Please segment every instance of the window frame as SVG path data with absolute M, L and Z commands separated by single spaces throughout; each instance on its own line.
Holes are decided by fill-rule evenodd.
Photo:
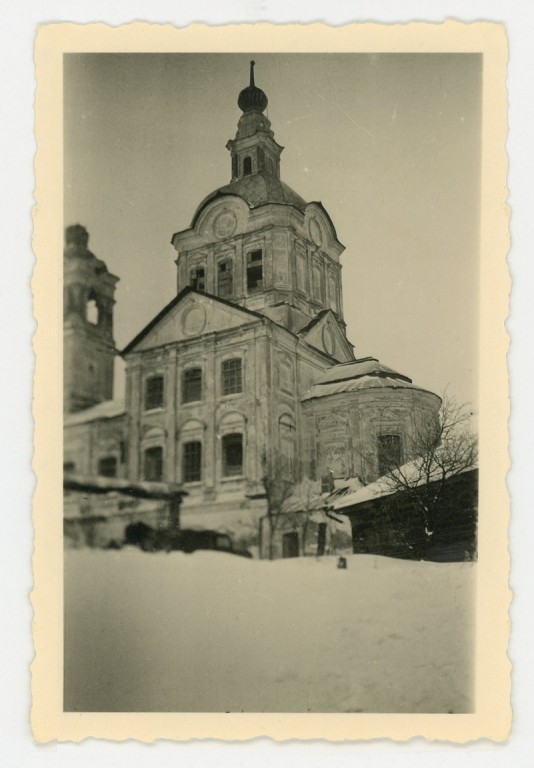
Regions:
M 206 264 L 195 264 L 190 267 L 189 274 L 189 283 L 190 287 L 194 290 L 205 292 L 206 286 Z M 198 274 L 201 270 L 202 274 L 202 279 L 203 284 L 200 288 L 198 284 L 199 279 Z
M 197 483 L 201 483 L 203 474 L 202 469 L 202 455 L 203 451 L 202 440 L 195 439 L 184 441 L 182 448 L 182 476 L 184 484 Z M 188 449 L 190 450 L 193 445 L 198 451 L 197 456 L 188 456 Z M 189 463 L 192 457 L 194 461 L 194 467 Z M 193 469 L 193 477 L 190 476 L 191 469 Z
M 254 248 L 246 252 L 246 282 L 247 294 L 255 294 L 261 292 L 264 288 L 264 259 L 263 248 Z M 255 285 L 251 286 L 251 273 L 260 269 L 261 269 L 261 278 L 255 277 Z M 261 286 L 257 284 L 261 282 Z
M 144 396 L 143 401 L 144 411 L 152 411 L 164 408 L 165 398 L 165 376 L 161 373 L 155 373 L 146 377 L 144 381 Z M 149 403 L 149 387 L 154 381 L 161 381 L 161 398 L 157 398 L 157 404 L 153 404 L 151 400 Z
M 245 457 L 244 432 L 230 432 L 223 435 L 221 439 L 221 473 L 223 479 L 234 479 L 244 477 Z M 229 464 L 228 459 L 228 452 L 229 442 L 233 440 L 235 445 L 239 444 L 240 450 L 240 464 Z M 239 443 L 236 439 L 239 438 Z
M 234 395 L 242 394 L 244 390 L 243 363 L 242 357 L 231 357 L 221 361 L 221 397 L 228 397 Z M 233 371 L 229 370 L 229 366 L 234 363 L 239 363 L 239 390 L 234 387 L 238 385 L 236 384 L 228 386 L 229 376 L 235 376 L 237 382 L 237 377 Z
M 149 482 L 162 482 L 164 479 L 164 453 L 163 446 L 159 445 L 152 445 L 143 449 L 143 455 L 142 470 L 143 480 Z M 149 455 L 154 456 L 156 451 L 158 452 L 160 465 L 159 477 L 148 477 L 147 466 L 147 456 Z
M 116 455 L 107 455 L 99 457 L 97 464 L 97 475 L 103 477 L 114 478 L 118 478 L 118 472 L 119 462 Z M 101 468 L 104 462 L 113 463 L 114 469 L 113 475 L 108 471 L 102 472 Z
M 216 288 L 218 297 L 224 299 L 228 299 L 234 296 L 234 260 L 230 257 L 225 257 L 217 260 L 216 271 L 217 284 Z M 221 293 L 220 288 L 221 283 L 220 281 L 221 265 L 230 265 L 230 269 L 227 271 L 231 278 L 227 281 L 230 283 L 230 290 L 228 290 L 223 294 Z M 224 285 L 224 279 L 223 281 L 223 287 Z
M 185 404 L 200 402 L 203 400 L 203 371 L 201 366 L 192 366 L 184 370 L 182 374 L 182 403 Z M 199 397 L 186 397 L 186 391 L 188 386 L 191 386 L 191 382 L 186 382 L 187 377 L 195 372 L 199 372 Z

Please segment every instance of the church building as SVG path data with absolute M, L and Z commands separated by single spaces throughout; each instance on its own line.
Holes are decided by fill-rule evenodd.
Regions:
M 65 252 L 64 347 L 65 470 L 87 476 L 109 476 L 179 484 L 187 492 L 182 509 L 185 525 L 230 530 L 240 525 L 253 531 L 266 508 L 264 474 L 278 471 L 295 483 L 329 474 L 338 479 L 358 478 L 364 483 L 372 482 L 395 464 L 410 458 L 411 438 L 419 423 L 438 417 L 440 398 L 414 385 L 410 378 L 369 357 L 358 359 L 345 331 L 340 260 L 344 250 L 330 215 L 319 201 L 307 202 L 281 179 L 282 146 L 278 145 L 266 114 L 267 95 L 255 85 L 252 61 L 249 85 L 238 94 L 240 113 L 235 137 L 228 142 L 230 181 L 206 196 L 196 208 L 190 226 L 171 235 L 176 254 L 177 296 L 120 352 L 126 364 L 126 390 L 123 400 L 113 401 L 113 297 L 117 279 L 88 248 L 88 233 L 79 225 L 67 227 Z

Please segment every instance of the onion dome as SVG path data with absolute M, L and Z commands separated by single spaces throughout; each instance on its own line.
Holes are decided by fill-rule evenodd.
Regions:
M 238 107 L 244 112 L 256 111 L 263 112 L 266 108 L 268 104 L 268 99 L 265 93 L 260 89 L 255 86 L 254 79 L 254 69 L 255 61 L 250 61 L 250 82 L 249 86 L 241 91 L 238 98 Z

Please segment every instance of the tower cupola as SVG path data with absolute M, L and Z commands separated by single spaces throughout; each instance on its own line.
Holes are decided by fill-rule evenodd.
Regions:
M 258 173 L 280 178 L 280 156 L 283 149 L 275 140 L 270 121 L 264 113 L 268 105 L 268 99 L 264 91 L 255 85 L 254 74 L 255 61 L 250 61 L 250 84 L 239 93 L 238 104 L 243 113 L 239 119 L 237 132 L 235 138 L 227 143 L 227 148 L 230 152 L 232 165 L 232 181 Z
M 250 61 L 250 82 L 249 86 L 241 91 L 238 98 L 238 107 L 244 112 L 255 111 L 264 112 L 268 104 L 268 99 L 266 95 L 262 90 L 255 86 L 254 75 L 254 71 L 255 61 Z

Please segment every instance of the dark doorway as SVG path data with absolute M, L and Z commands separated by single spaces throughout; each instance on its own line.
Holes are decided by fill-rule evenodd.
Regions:
M 290 532 L 283 534 L 282 544 L 283 546 L 283 558 L 299 557 L 299 538 L 297 532 Z

